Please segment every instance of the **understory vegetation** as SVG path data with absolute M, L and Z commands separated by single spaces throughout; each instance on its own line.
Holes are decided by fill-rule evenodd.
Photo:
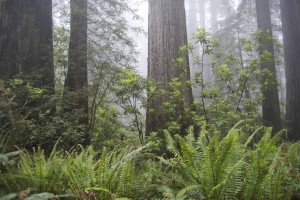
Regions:
M 112 200 L 286 200 L 300 199 L 300 146 L 298 129 L 290 128 L 297 125 L 299 118 L 295 91 L 285 96 L 285 90 L 293 89 L 294 78 L 286 79 L 287 87 L 282 87 L 282 74 L 277 78 L 276 70 L 283 68 L 278 60 L 283 60 L 282 46 L 269 29 L 253 31 L 250 21 L 254 22 L 249 1 L 244 1 L 236 8 L 235 1 L 223 1 L 222 5 L 229 8 L 218 15 L 213 13 L 214 1 L 196 1 L 202 5 L 205 20 L 206 3 L 210 2 L 211 32 L 197 25 L 200 14 L 195 11 L 195 27 L 190 27 L 192 33 L 187 43 L 186 32 L 184 0 L 149 1 L 148 75 L 146 79 L 136 71 L 138 55 L 136 40 L 130 34 L 144 34 L 143 28 L 130 23 L 128 18 L 139 20 L 139 16 L 131 5 L 133 0 L 73 0 L 69 1 L 53 0 L 53 4 L 48 2 L 48 24 L 43 22 L 45 12 L 40 10 L 44 4 L 12 1 L 0 1 L 0 29 L 7 31 L 0 36 L 0 200 L 51 200 L 55 199 Z M 48 44 L 44 44 L 44 39 L 35 39 L 42 27 L 54 32 L 47 37 Z M 191 0 L 188 4 L 190 16 L 195 6 Z M 271 52 L 264 46 L 268 43 L 272 44 Z M 272 5 L 279 11 L 279 1 Z M 46 55 L 32 54 L 44 50 Z M 226 13 L 231 17 L 220 21 Z M 15 14 L 20 12 L 19 18 L 15 20 Z M 27 57 L 32 57 L 32 62 L 26 61 Z M 38 33 L 31 35 L 31 28 Z M 231 16 L 229 12 L 237 13 Z
M 119 148 L 109 151 L 104 148 L 100 151 L 95 150 L 92 146 L 85 148 L 78 146 L 68 151 L 58 151 L 55 146 L 49 156 L 40 147 L 30 152 L 23 150 L 0 155 L 1 167 L 1 194 L 8 194 L 0 199 L 101 199 L 105 200 L 112 199 L 254 199 L 286 199 L 297 198 L 300 188 L 299 184 L 300 178 L 299 168 L 300 162 L 299 158 L 300 144 L 282 143 L 283 131 L 272 136 L 271 128 L 261 127 L 248 136 L 244 134 L 245 122 L 241 121 L 230 130 L 225 137 L 221 138 L 219 132 L 210 132 L 202 131 L 196 138 L 191 127 L 188 135 L 183 137 L 165 130 L 165 138 L 168 151 L 174 156 L 157 156 L 153 151 L 158 145 L 154 140 L 137 148 L 128 147 L 124 148 Z

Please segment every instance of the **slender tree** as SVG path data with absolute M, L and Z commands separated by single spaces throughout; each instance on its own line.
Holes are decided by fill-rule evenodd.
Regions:
M 70 0 L 71 11 L 70 32 L 69 52 L 68 61 L 68 67 L 67 76 L 65 82 L 65 89 L 63 103 L 63 108 L 65 112 L 73 114 L 76 113 L 78 124 L 79 125 L 88 126 L 88 102 L 87 87 L 88 83 L 87 70 L 87 0 Z M 89 143 L 89 136 L 87 132 L 84 137 L 83 142 L 87 144 Z
M 256 4 L 257 20 L 258 30 L 262 32 L 260 32 L 261 37 L 259 37 L 260 47 L 259 52 L 261 59 L 261 70 L 268 70 L 272 74 L 270 78 L 273 82 L 277 80 L 276 73 L 276 68 L 274 56 L 274 47 L 272 37 L 272 27 L 271 20 L 270 5 L 269 0 L 256 0 Z M 273 127 L 273 131 L 278 131 L 282 128 L 281 123 L 281 119 L 278 88 L 277 86 L 271 86 L 267 88 L 263 88 L 264 101 L 262 106 L 263 116 L 264 125 Z M 263 58 L 266 52 L 270 54 L 270 58 L 266 59 Z
M 182 82 L 190 80 L 190 72 L 188 62 L 188 55 L 183 56 L 185 63 L 183 71 L 174 66 L 174 60 L 180 56 L 179 51 L 178 53 L 180 47 L 187 44 L 186 20 L 185 13 L 184 0 L 151 0 L 149 3 L 149 32 L 148 73 L 148 77 L 156 82 L 158 89 L 168 91 L 169 83 L 174 78 L 184 79 Z M 158 131 L 166 127 L 166 123 L 168 122 L 168 116 L 166 113 L 162 102 L 168 102 L 169 98 L 165 96 L 153 97 L 149 96 L 146 124 L 146 133 L 149 133 L 153 131 Z M 183 104 L 177 106 L 177 117 L 183 119 L 183 124 L 182 129 L 186 128 L 189 122 L 187 118 L 184 114 L 184 110 L 191 107 L 192 101 L 192 91 L 190 86 L 186 86 L 182 92 L 183 98 Z
M 300 50 L 300 0 L 280 0 L 281 8 L 281 12 L 283 31 L 284 55 L 285 60 L 286 78 L 286 116 L 288 128 L 288 136 L 290 140 L 300 140 L 300 77 L 300 58 L 299 54 Z
M 199 27 L 198 17 L 198 2 L 195 1 L 197 0 L 189 0 L 188 3 L 187 21 L 187 25 L 188 41 L 194 43 L 195 41 L 195 34 L 197 34 L 197 29 L 201 27 Z M 192 80 L 193 80 L 197 77 L 195 77 L 195 73 L 199 72 L 199 70 L 200 70 L 198 65 L 195 61 L 194 59 L 195 57 L 200 55 L 200 45 L 196 43 L 194 46 L 195 47 L 189 55 L 189 59 L 191 75 Z M 196 96 L 199 96 L 200 92 L 201 89 L 198 87 L 193 87 L 193 97 L 196 98 Z M 200 20 L 202 24 L 203 23 L 202 21 L 203 19 L 201 18 Z M 200 13 L 201 15 L 202 18 L 202 13 Z M 199 6 L 203 6 L 201 5 L 199 5 Z

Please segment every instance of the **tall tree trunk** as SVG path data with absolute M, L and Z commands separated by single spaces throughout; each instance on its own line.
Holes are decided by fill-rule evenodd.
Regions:
M 52 0 L 10 0 L 8 1 L 0 1 L 0 79 L 7 80 L 12 78 L 16 75 L 25 75 L 33 86 L 48 90 L 52 94 L 54 91 L 54 70 L 53 63 L 52 16 Z
M 15 100 L 18 104 L 20 110 L 28 116 L 28 118 L 38 118 L 40 112 L 43 112 L 49 109 L 53 111 L 55 107 L 53 103 L 49 102 L 49 95 L 54 94 L 54 77 L 53 54 L 53 46 L 52 33 L 53 29 L 52 24 L 52 0 L 29 0 L 25 1 L 21 0 L 11 0 L 9 1 L 0 1 L 0 78 L 6 81 L 15 77 L 17 77 L 24 80 L 24 89 L 22 94 L 19 92 Z M 27 83 L 36 88 L 43 89 L 43 93 L 40 97 L 30 98 L 30 92 L 25 92 Z
M 2 125 L 7 128 L 5 134 L 10 133 L 9 137 L 9 142 L 13 145 L 30 148 L 35 144 L 24 144 L 24 140 L 27 140 L 31 136 L 32 132 L 26 132 L 20 137 L 19 132 L 20 124 L 18 119 L 31 120 L 36 125 L 42 126 L 46 121 L 41 119 L 39 114 L 46 115 L 52 114 L 55 108 L 54 102 L 50 101 L 50 97 L 54 92 L 54 77 L 53 54 L 53 46 L 52 33 L 53 29 L 52 18 L 52 0 L 6 0 L 0 2 L 0 77 L 16 96 L 12 99 L 14 104 L 7 102 L 8 108 L 4 110 L 6 116 L 0 119 Z M 32 87 L 42 89 L 42 95 L 33 95 L 29 88 Z M 9 83 L 14 79 L 22 79 L 22 81 L 12 87 Z M 31 143 L 34 140 L 30 139 Z M 18 83 L 13 81 L 11 83 Z
M 286 78 L 286 116 L 288 128 L 288 136 L 290 140 L 300 140 L 300 77 L 300 58 L 299 54 L 300 50 L 300 0 L 280 0 L 281 8 L 281 12 L 283 31 L 284 55 L 285 60 Z
M 87 0 L 70 0 L 71 10 L 70 35 L 68 66 L 67 76 L 65 82 L 65 87 L 63 103 L 63 107 L 64 111 L 68 113 L 75 114 L 78 118 L 78 125 L 88 126 L 88 95 L 87 88 L 88 84 L 87 67 Z M 90 144 L 90 139 L 87 132 L 83 139 L 83 144 Z
M 188 62 L 188 55 L 186 54 L 183 56 L 185 63 L 183 71 L 174 66 L 174 60 L 179 57 L 183 57 L 178 52 L 180 47 L 187 44 L 186 19 L 185 15 L 184 0 L 149 0 L 149 32 L 148 73 L 148 77 L 154 80 L 157 85 L 158 89 L 162 89 L 168 91 L 169 86 L 168 85 L 172 79 L 176 77 L 180 79 L 184 82 L 190 80 L 190 72 Z M 169 101 L 168 97 L 157 96 L 153 97 L 149 96 L 149 106 L 147 111 L 146 128 L 146 133 L 148 134 L 153 131 L 159 131 L 164 128 L 166 128 L 166 124 L 169 120 L 164 107 L 163 103 Z M 183 127 L 182 125 L 182 130 L 188 127 L 190 121 L 183 110 L 190 108 L 192 103 L 192 91 L 190 86 L 186 86 L 182 92 L 183 96 L 183 100 L 182 105 L 177 105 L 177 116 L 182 119 Z
M 270 7 L 269 0 L 256 0 L 257 23 L 259 31 L 262 31 L 262 35 L 260 43 L 261 46 L 260 51 L 260 57 L 263 57 L 264 52 L 268 51 L 267 52 L 271 54 L 271 56 L 268 60 L 261 58 L 261 69 L 270 71 L 272 73 L 271 80 L 272 82 L 277 80 L 276 73 L 276 68 L 274 56 L 274 47 L 272 39 L 267 39 L 267 37 L 272 37 L 272 29 Z M 273 131 L 276 132 L 282 129 L 281 122 L 281 117 L 279 99 L 278 86 L 271 86 L 271 87 L 263 89 L 264 100 L 262 105 L 263 117 L 264 125 L 273 127 Z

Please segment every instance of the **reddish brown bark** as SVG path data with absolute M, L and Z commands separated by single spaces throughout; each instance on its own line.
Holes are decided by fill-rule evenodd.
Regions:
M 283 31 L 284 52 L 286 75 L 286 89 L 287 93 L 286 102 L 286 117 L 288 129 L 288 136 L 290 140 L 300 140 L 300 77 L 300 58 L 299 54 L 300 50 L 300 0 L 281 0 L 281 12 Z
M 261 59 L 261 68 L 262 70 L 266 69 L 272 73 L 272 76 L 270 77 L 271 81 L 277 81 L 276 72 L 276 68 L 274 54 L 274 48 L 273 41 L 265 38 L 268 37 L 272 37 L 272 27 L 271 20 L 270 5 L 269 0 L 256 0 L 257 22 L 259 31 L 262 31 L 263 36 L 260 42 L 261 47 L 260 50 L 260 56 L 262 56 L 266 50 L 268 52 L 272 55 L 267 62 Z M 264 99 L 262 107 L 264 125 L 273 127 L 274 132 L 280 131 L 282 129 L 280 108 L 279 99 L 278 86 L 272 86 L 263 90 Z
M 187 44 L 186 19 L 185 15 L 184 0 L 151 0 L 149 3 L 149 37 L 148 68 L 148 78 L 153 79 L 157 85 L 159 90 L 163 89 L 163 90 L 168 91 L 168 85 L 171 80 L 176 77 L 180 77 L 183 82 L 190 79 L 190 72 L 188 62 L 188 54 L 181 56 L 178 52 L 180 47 Z M 159 131 L 166 127 L 166 124 L 169 120 L 162 102 L 168 102 L 169 100 L 167 96 L 156 97 L 149 97 L 149 104 L 147 112 L 146 127 L 146 133 L 148 134 L 153 131 Z M 178 117 L 182 117 L 182 129 L 186 128 L 189 122 L 188 118 L 184 113 L 184 109 L 191 107 L 192 101 L 192 92 L 191 87 L 186 86 L 183 92 L 183 100 L 182 105 L 178 105 Z M 174 66 L 174 61 L 179 57 L 183 57 L 185 62 L 184 71 L 180 70 Z

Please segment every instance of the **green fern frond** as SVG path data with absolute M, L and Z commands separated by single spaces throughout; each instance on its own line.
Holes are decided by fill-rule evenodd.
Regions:
M 186 197 L 185 195 L 190 192 L 193 191 L 197 190 L 197 192 L 199 195 L 200 196 L 204 197 L 198 192 L 201 191 L 202 188 L 201 185 L 188 185 L 188 186 L 179 191 L 178 195 L 176 196 L 181 197 Z
M 169 132 L 170 131 L 164 130 L 165 137 L 166 141 L 166 146 L 169 151 L 176 157 L 180 157 L 180 153 L 175 144 L 175 140 L 174 140 Z

